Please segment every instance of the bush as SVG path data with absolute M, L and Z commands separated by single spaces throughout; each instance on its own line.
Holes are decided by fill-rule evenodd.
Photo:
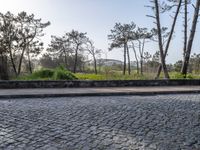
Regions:
M 59 67 L 55 69 L 42 69 L 35 72 L 31 75 L 18 77 L 17 80 L 73 80 L 78 78 L 72 73 L 61 66 L 62 67 Z
M 61 69 L 59 68 L 55 70 L 53 77 L 54 80 L 73 80 L 78 78 L 72 73 L 71 72 L 64 69 Z
M 52 78 L 52 77 L 54 73 L 54 71 L 50 69 L 43 69 L 39 70 L 33 73 L 31 76 L 35 78 Z
M 187 79 L 194 79 L 193 75 L 192 74 L 188 74 L 187 77 Z

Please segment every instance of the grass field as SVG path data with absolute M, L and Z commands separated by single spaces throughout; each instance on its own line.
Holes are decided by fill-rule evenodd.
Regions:
M 113 71 L 101 73 L 96 75 L 97 74 L 78 73 L 74 74 L 62 68 L 57 68 L 55 69 L 42 69 L 35 72 L 33 74 L 20 76 L 16 78 L 11 79 L 14 80 L 151 80 L 155 78 L 155 73 L 144 73 L 144 75 L 139 75 L 135 72 L 132 72 L 131 75 L 125 74 L 127 75 L 122 75 L 122 72 L 120 71 Z M 183 79 L 183 77 L 180 73 L 176 72 L 170 72 L 170 79 Z M 196 74 L 188 74 L 187 77 L 187 79 L 200 79 L 200 75 Z M 163 79 L 163 74 L 161 74 L 160 79 Z

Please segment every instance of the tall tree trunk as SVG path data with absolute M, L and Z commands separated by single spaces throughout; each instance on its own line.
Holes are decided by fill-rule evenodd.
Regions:
M 64 52 L 64 56 L 65 68 L 67 69 L 68 68 L 67 61 L 67 55 L 65 50 Z
M 142 76 L 143 74 L 143 63 L 144 55 L 143 57 L 144 53 L 144 50 L 145 40 L 144 38 L 141 44 L 141 41 L 139 41 L 139 45 L 140 59 L 140 72 Z
M 126 49 L 127 46 L 125 42 L 124 45 L 124 60 L 123 71 L 123 75 L 127 74 L 126 73 L 126 55 L 127 47 Z
M 132 42 L 133 47 L 133 51 L 135 56 L 136 62 L 137 67 L 136 65 L 137 68 L 137 74 L 139 74 L 139 61 L 138 60 L 136 51 L 133 43 Z
M 24 55 L 26 47 L 27 46 L 25 46 L 22 51 L 19 62 L 18 69 L 17 76 L 19 76 L 21 72 L 21 68 L 22 62 Z
M 10 47 L 9 48 L 9 54 L 11 62 L 13 69 L 14 72 L 16 77 L 17 77 L 17 71 L 15 63 L 13 57 L 12 51 Z
M 189 0 L 184 0 L 184 40 L 183 55 L 183 60 L 184 60 L 187 48 L 187 39 L 188 37 L 187 38 L 188 26 L 188 12 L 187 8 L 188 10 L 187 5 L 188 5 L 187 2 Z
M 169 75 L 167 69 L 165 61 L 165 56 L 163 48 L 162 38 L 161 33 L 160 16 L 160 14 L 158 0 L 154 0 L 156 12 L 156 22 L 157 26 L 158 34 L 159 47 L 161 60 L 163 70 L 165 79 L 169 79 Z
M 73 72 L 76 73 L 77 63 L 77 61 L 78 57 L 77 59 L 78 55 L 78 44 L 75 51 L 75 59 L 74 64 L 74 68 Z
M 185 52 L 185 57 L 183 63 L 181 72 L 184 76 L 185 79 L 187 75 L 187 73 L 189 62 L 190 56 L 193 44 L 195 34 L 196 30 L 196 28 L 198 20 L 199 14 L 200 4 L 200 0 L 196 0 L 196 2 L 194 14 L 192 24 L 192 26 L 188 42 L 187 47 L 186 54 Z
M 142 66 L 143 68 L 142 61 L 143 57 L 142 56 L 141 43 L 141 42 L 142 41 L 138 40 L 139 49 L 140 59 L 140 74 L 143 75 L 142 70 L 143 69 Z
M 178 4 L 176 12 L 174 18 L 171 28 L 169 36 L 167 42 L 164 53 L 164 60 L 165 60 L 167 55 L 170 44 L 172 39 L 175 28 L 176 22 L 177 22 L 178 14 L 179 14 L 182 2 L 182 0 L 179 0 L 179 4 Z M 159 78 L 160 74 L 162 70 L 162 64 L 160 64 L 157 71 L 155 79 L 156 77 L 156 79 Z
M 140 74 L 143 75 L 143 58 L 141 58 L 140 61 Z
M 9 80 L 8 72 L 7 61 L 7 57 L 2 54 L 0 56 L 0 80 Z
M 32 66 L 31 62 L 30 53 L 29 49 L 27 49 L 28 61 L 30 74 L 32 74 Z
M 97 67 L 96 58 L 93 54 L 94 66 L 95 74 L 97 74 Z
M 128 73 L 130 76 L 131 72 L 131 68 L 130 59 L 130 55 L 128 45 L 127 46 L 127 52 L 128 64 Z

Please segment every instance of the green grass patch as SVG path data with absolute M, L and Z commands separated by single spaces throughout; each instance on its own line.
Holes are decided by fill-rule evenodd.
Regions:
M 75 75 L 78 79 L 83 80 L 140 80 L 151 79 L 147 76 L 142 76 L 135 73 L 130 74 L 132 75 L 125 74 L 127 75 L 123 75 L 122 72 L 117 72 L 118 71 L 114 72 L 110 72 L 106 74 L 90 74 L 76 73 Z
M 155 73 L 144 73 L 144 75 L 137 74 L 136 72 L 132 71 L 130 76 L 127 72 L 126 75 L 122 75 L 122 71 L 108 70 L 99 74 L 92 74 L 78 73 L 74 74 L 67 70 L 63 67 L 59 67 L 55 69 L 46 69 L 44 68 L 40 70 L 34 72 L 33 74 L 29 75 L 21 76 L 17 78 L 13 79 L 16 80 L 58 80 L 78 80 L 76 79 L 83 80 L 154 80 L 155 78 Z M 178 72 L 169 72 L 170 78 L 171 79 L 184 79 L 183 75 Z M 200 79 L 200 75 L 190 74 L 188 74 L 186 79 Z M 163 79 L 163 73 L 161 73 L 160 79 Z
M 55 69 L 53 76 L 53 79 L 56 80 L 73 80 L 78 79 L 74 74 L 69 71 L 66 71 L 68 70 L 57 68 L 59 69 Z
M 181 73 L 177 72 L 170 72 L 169 75 L 170 75 L 170 79 L 184 79 L 184 77 Z M 187 79 L 200 79 L 200 75 L 190 74 L 191 73 L 187 74 L 186 80 Z
M 106 79 L 104 75 L 99 75 L 101 74 L 98 75 L 94 74 L 90 74 L 76 73 L 75 76 L 80 80 L 105 80 Z

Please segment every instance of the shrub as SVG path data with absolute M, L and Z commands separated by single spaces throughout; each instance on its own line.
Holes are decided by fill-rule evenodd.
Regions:
M 69 71 L 62 69 L 56 69 L 54 73 L 53 78 L 55 80 L 73 80 L 78 78 L 74 75 L 74 74 Z
M 188 74 L 187 77 L 187 79 L 194 79 L 193 75 L 192 74 Z
M 38 78 L 52 78 L 52 77 L 54 73 L 54 71 L 50 69 L 43 69 L 39 70 L 33 73 L 32 76 L 32 77 L 37 79 Z
M 66 70 L 63 66 L 59 67 L 55 69 L 43 69 L 36 71 L 31 75 L 25 76 L 18 78 L 18 80 L 73 80 L 78 78 L 72 73 L 71 72 Z

